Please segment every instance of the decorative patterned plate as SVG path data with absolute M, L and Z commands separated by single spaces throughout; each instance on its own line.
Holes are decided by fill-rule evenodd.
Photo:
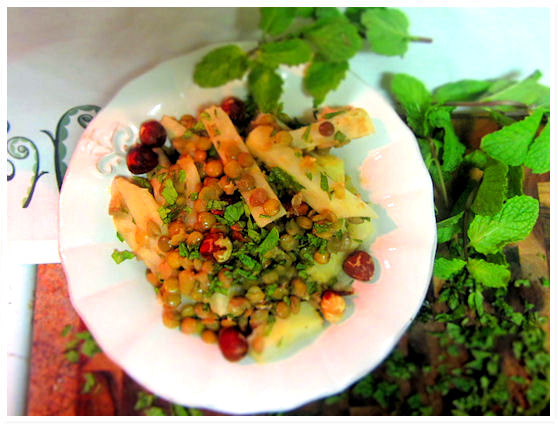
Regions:
M 111 217 L 107 214 L 112 176 L 128 173 L 124 161 L 126 146 L 134 143 L 140 123 L 149 118 L 196 112 L 200 106 L 218 102 L 227 95 L 245 95 L 244 82 L 236 81 L 217 89 L 201 89 L 192 82 L 193 68 L 202 56 L 214 46 L 208 47 L 163 63 L 127 84 L 88 126 L 75 150 L 65 177 L 60 200 L 59 246 L 73 304 L 104 352 L 138 382 L 158 395 L 180 404 L 242 414 L 292 409 L 311 400 L 336 393 L 366 374 L 386 357 L 419 310 L 430 280 L 436 239 L 431 181 L 422 161 L 414 136 L 383 97 L 351 73 L 336 91 L 327 96 L 327 105 L 350 105 L 365 108 L 373 119 L 377 133 L 355 141 L 336 151 L 346 162 L 349 175 L 357 182 L 365 200 L 371 201 L 379 216 L 370 249 L 376 265 L 376 275 L 371 283 L 356 283 L 349 316 L 340 324 L 327 327 L 319 336 L 293 354 L 279 361 L 261 364 L 246 359 L 239 363 L 226 362 L 215 345 L 207 345 L 198 338 L 167 329 L 161 322 L 161 307 L 144 276 L 145 265 L 129 260 L 117 266 L 110 257 L 114 248 L 125 249 L 124 245 L 117 240 Z M 286 112 L 294 116 L 310 115 L 312 100 L 301 92 L 302 68 L 281 68 L 285 91 L 284 102 Z

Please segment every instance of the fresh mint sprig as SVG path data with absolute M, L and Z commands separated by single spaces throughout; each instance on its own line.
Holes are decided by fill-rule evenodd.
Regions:
M 411 36 L 408 31 L 409 23 L 405 14 L 398 9 L 373 7 L 363 8 L 347 8 L 344 13 L 333 7 L 267 7 L 260 9 L 260 27 L 263 37 L 255 48 L 245 51 L 233 44 L 220 47 L 208 52 L 195 67 L 194 82 L 202 87 L 217 87 L 247 75 L 249 93 L 261 112 L 280 113 L 282 108 L 280 100 L 283 92 L 283 81 L 277 70 L 280 65 L 294 66 L 308 63 L 303 78 L 303 86 L 307 93 L 313 97 L 315 107 L 324 102 L 328 93 L 336 89 L 343 80 L 349 67 L 348 61 L 357 53 L 366 47 L 379 54 L 391 56 L 405 54 L 411 41 L 433 41 L 427 38 Z

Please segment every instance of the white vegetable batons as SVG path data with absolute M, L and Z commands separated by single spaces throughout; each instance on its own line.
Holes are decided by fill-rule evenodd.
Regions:
M 325 117 L 332 115 L 331 119 L 323 119 L 304 127 L 289 132 L 292 137 L 291 146 L 308 151 L 318 148 L 323 149 L 333 147 L 339 147 L 347 143 L 351 140 L 369 135 L 376 131 L 368 114 L 364 109 L 358 108 L 344 109 L 329 114 L 325 114 Z M 329 122 L 334 126 L 331 135 L 325 136 L 321 134 L 319 128 L 324 122 Z
M 255 161 L 253 165 L 245 170 L 255 179 L 255 189 L 245 191 L 241 194 L 245 200 L 256 223 L 259 227 L 263 227 L 287 214 L 269 183 Z M 250 153 L 229 117 L 220 107 L 213 106 L 201 113 L 200 118 L 204 124 L 212 142 L 225 166 L 232 159 L 227 156 L 226 151 L 232 146 L 236 147 L 240 152 Z M 276 199 L 281 206 L 279 212 L 271 217 L 267 216 L 264 211 L 262 206 L 252 206 L 249 201 L 251 193 L 257 188 L 263 188 L 266 192 L 269 199 Z
M 316 211 L 331 210 L 338 218 L 361 217 L 377 218 L 377 215 L 370 206 L 345 188 L 343 183 L 337 182 L 328 176 L 325 170 L 317 165 L 314 158 L 307 156 L 303 156 L 289 145 L 278 141 L 283 137 L 276 137 L 272 135 L 274 131 L 273 127 L 267 126 L 258 126 L 248 135 L 246 144 L 251 153 L 265 163 L 270 168 L 279 167 L 305 188 L 300 190 L 304 200 Z M 327 191 L 323 188 L 327 181 Z
M 151 222 L 159 228 L 161 234 L 167 234 L 167 226 L 162 221 L 158 211 L 159 205 L 147 189 L 139 187 L 123 177 L 115 177 L 112 184 L 111 191 L 112 196 L 109 207 L 109 214 L 112 215 L 115 227 L 136 255 L 140 259 L 158 276 L 164 254 L 158 247 L 158 235 L 151 235 L 147 225 Z

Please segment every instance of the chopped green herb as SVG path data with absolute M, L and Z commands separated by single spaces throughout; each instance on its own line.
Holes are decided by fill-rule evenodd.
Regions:
M 306 172 L 305 174 L 308 179 L 311 180 L 312 180 L 313 176 L 311 172 Z
M 184 169 L 180 169 L 178 176 L 178 178 L 180 183 L 184 183 L 186 179 L 186 173 Z
M 320 172 L 320 186 L 323 191 L 328 192 L 329 192 L 329 189 L 328 178 L 326 174 L 322 172 Z
M 153 190 L 152 186 L 149 180 L 146 178 L 145 177 L 133 176 L 133 180 L 136 184 L 137 185 L 143 188 L 145 188 L 151 191 Z
M 174 205 L 178 196 L 178 194 L 171 179 L 166 179 L 164 183 L 163 189 L 161 192 L 161 194 L 165 200 L 169 205 Z
M 309 140 L 309 139 L 311 128 L 310 126 L 307 126 L 306 130 L 304 132 L 302 137 L 305 142 L 308 142 Z
M 85 380 L 81 391 L 83 394 L 90 393 L 91 391 L 95 386 L 97 382 L 96 381 L 94 374 L 90 372 L 88 372 L 83 374 L 83 376 Z
M 116 237 L 117 237 L 119 241 L 123 242 L 124 240 L 124 239 L 121 234 L 117 231 L 116 233 Z
M 329 120 L 330 119 L 334 117 L 347 112 L 346 110 L 339 110 L 339 111 L 328 113 L 324 115 L 324 118 Z
M 339 131 L 336 131 L 333 138 L 341 144 L 345 144 L 349 142 L 350 141 L 343 132 Z
M 198 194 L 198 192 L 194 192 L 189 195 L 189 198 L 194 201 L 198 199 L 199 192 Z
M 226 207 L 223 217 L 230 225 L 234 224 L 239 221 L 239 220 L 245 212 L 245 202 L 241 201 L 233 204 Z M 249 217 L 249 211 L 248 214 Z
M 127 250 L 119 251 L 115 248 L 111 256 L 116 264 L 119 264 L 126 260 L 135 258 L 135 254 L 132 252 Z

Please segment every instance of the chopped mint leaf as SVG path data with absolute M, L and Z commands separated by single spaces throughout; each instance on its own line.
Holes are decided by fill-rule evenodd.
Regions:
M 225 220 L 231 225 L 237 222 L 241 218 L 245 211 L 244 206 L 245 203 L 242 201 L 233 204 L 226 207 L 224 215 Z
M 277 227 L 273 227 L 266 237 L 256 249 L 256 252 L 263 256 L 266 252 L 274 248 L 278 244 L 279 240 L 279 232 Z
M 228 204 L 229 203 L 225 201 L 213 200 L 215 199 L 210 199 L 207 204 L 207 209 L 210 210 L 223 210 Z
M 190 199 L 195 201 L 196 199 L 197 201 L 198 197 L 199 193 L 197 192 L 192 192 L 189 196 Z
M 322 172 L 320 172 L 320 187 L 323 191 L 328 192 L 329 192 L 329 189 L 328 178 L 326 174 Z
M 136 184 L 137 185 L 141 187 L 146 188 L 151 191 L 152 191 L 152 186 L 149 180 L 150 179 L 144 178 L 146 177 L 133 176 L 133 180 Z
M 342 145 L 347 143 L 350 141 L 344 133 L 340 131 L 336 131 L 334 135 L 334 139 L 337 141 Z
M 72 363 L 76 363 L 79 362 L 79 353 L 75 350 L 70 350 L 64 353 L 67 360 Z
M 124 240 L 124 239 L 121 234 L 117 231 L 116 233 L 116 237 L 117 237 L 119 241 L 123 242 Z
M 88 372 L 83 374 L 85 381 L 83 385 L 81 393 L 86 394 L 86 393 L 90 393 L 93 388 L 94 388 L 96 384 L 96 380 L 94 374 L 90 372 Z
M 268 180 L 279 188 L 284 190 L 298 192 L 306 187 L 301 184 L 289 174 L 280 167 L 273 167 L 270 171 Z
M 126 260 L 135 258 L 135 254 L 132 252 L 127 250 L 119 251 L 115 248 L 111 256 L 116 264 L 119 264 Z
M 179 171 L 178 178 L 180 183 L 181 183 L 185 182 L 186 178 L 186 173 L 184 169 L 180 169 Z
M 347 112 L 347 110 L 341 110 L 337 111 L 325 114 L 324 117 L 324 118 L 329 120 L 330 119 L 334 117 Z
M 312 180 L 313 176 L 311 172 L 306 172 L 305 174 L 308 179 L 311 180 Z
M 60 333 L 62 337 L 64 337 L 68 335 L 72 329 L 72 326 L 69 324 L 67 324 Z
M 171 205 L 175 204 L 177 197 L 178 199 L 178 194 L 171 179 L 167 178 L 164 183 L 163 189 L 161 192 L 162 197 L 164 198 L 167 203 L 167 204 Z

